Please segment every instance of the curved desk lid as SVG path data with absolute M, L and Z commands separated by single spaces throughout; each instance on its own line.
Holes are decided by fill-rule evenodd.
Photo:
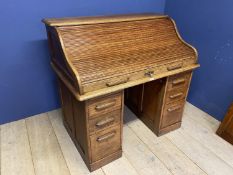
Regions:
M 105 17 L 61 19 L 54 19 L 44 20 L 48 27 L 55 29 L 64 57 L 70 70 L 67 72 L 72 72 L 76 76 L 73 78 L 77 78 L 79 93 L 82 94 L 107 87 L 106 82 L 115 81 L 121 77 L 125 77 L 126 75 L 129 81 L 136 79 L 132 76 L 140 77 L 139 73 L 149 69 L 158 70 L 155 74 L 158 74 L 161 66 L 177 63 L 182 64 L 179 68 L 183 68 L 189 65 L 196 64 L 197 60 L 197 53 L 195 49 L 183 41 L 177 32 L 175 24 L 168 16 L 149 14 L 145 14 L 143 15 L 117 16 Z M 163 73 L 164 69 L 160 71 Z

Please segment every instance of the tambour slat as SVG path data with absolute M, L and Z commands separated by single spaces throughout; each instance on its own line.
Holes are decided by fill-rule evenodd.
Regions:
M 103 88 L 110 88 L 117 85 L 121 82 L 133 83 L 131 81 L 138 81 L 148 76 L 146 72 L 151 71 L 156 75 L 165 73 L 171 70 L 170 67 L 174 67 L 177 69 L 193 66 L 197 63 L 197 52 L 193 47 L 183 41 L 177 31 L 174 21 L 169 17 L 164 15 L 150 14 L 143 14 L 139 15 L 114 16 L 102 17 L 90 17 L 55 19 L 44 19 L 43 21 L 47 27 L 49 42 L 51 38 L 50 46 L 52 51 L 53 65 L 58 65 L 63 60 L 64 65 L 61 65 L 61 71 L 67 72 L 67 76 L 71 77 L 70 82 L 80 95 L 99 90 Z M 58 39 L 55 42 L 54 38 Z M 108 85 L 110 82 L 111 86 Z
M 159 18 L 144 20 L 94 24 L 70 26 L 63 26 L 58 28 L 58 30 L 61 35 L 66 50 L 69 56 L 69 58 L 78 72 L 80 77 L 81 83 L 85 84 L 96 81 L 100 81 L 108 78 L 125 74 L 128 74 L 146 69 L 149 67 L 153 67 L 163 63 L 168 63 L 177 60 L 181 60 L 189 58 L 191 59 L 195 59 L 195 55 L 193 49 L 185 45 L 179 38 L 176 33 L 176 30 L 173 24 L 169 18 L 165 17 L 166 18 Z

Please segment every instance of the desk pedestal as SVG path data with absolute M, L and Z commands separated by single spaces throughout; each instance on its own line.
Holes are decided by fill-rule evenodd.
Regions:
M 59 82 L 64 124 L 69 134 L 76 146 L 90 171 L 93 171 L 122 156 L 122 139 L 123 115 L 124 99 L 126 104 L 151 130 L 159 136 L 180 127 L 184 105 L 186 98 L 192 72 L 185 72 L 180 74 L 175 75 L 130 88 L 125 90 L 125 98 L 123 90 L 103 96 L 80 102 L 72 94 L 63 83 L 62 81 Z
M 137 86 L 126 89 L 125 94 L 125 102 L 128 107 L 151 129 L 157 136 L 159 136 L 176 129 L 180 127 L 181 125 L 183 111 L 191 78 L 192 72 L 183 72 L 185 73 L 178 74 L 158 80 L 147 83 Z

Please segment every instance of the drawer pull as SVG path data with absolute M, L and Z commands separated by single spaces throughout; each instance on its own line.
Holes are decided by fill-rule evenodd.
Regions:
M 112 132 L 110 133 L 105 135 L 97 138 L 96 140 L 99 142 L 102 142 L 107 140 L 115 136 L 116 132 Z
M 183 95 L 183 93 L 179 93 L 169 96 L 170 99 L 174 99 Z
M 115 105 L 116 101 L 114 101 L 116 100 L 112 101 L 108 103 L 96 105 L 95 108 L 97 111 L 103 110 L 107 108 L 111 107 Z
M 175 85 L 181 84 L 185 82 L 185 79 L 177 79 L 173 81 L 172 84 Z
M 110 82 L 106 83 L 106 86 L 110 87 L 113 86 L 122 84 L 127 83 L 129 79 L 127 78 L 128 79 L 119 80 L 121 81 Z
M 167 67 L 167 70 L 170 71 L 181 68 L 182 67 L 182 63 L 176 65 L 174 65 Z
M 181 109 L 181 106 L 175 106 L 177 107 L 172 107 L 167 109 L 168 112 L 171 112 Z
M 113 117 L 111 117 L 100 121 L 96 123 L 96 127 L 102 127 L 107 125 L 113 122 L 114 122 L 115 118 Z
M 154 71 L 152 70 L 148 71 L 145 73 L 145 76 L 152 77 L 154 75 Z

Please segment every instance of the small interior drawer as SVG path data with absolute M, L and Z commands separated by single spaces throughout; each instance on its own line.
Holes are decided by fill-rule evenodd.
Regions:
M 103 116 L 93 118 L 89 120 L 89 130 L 91 134 L 95 133 L 96 132 L 115 125 L 118 124 L 120 124 L 121 118 L 121 109 L 118 109 L 118 110 L 102 115 Z
M 88 114 L 90 118 L 98 117 L 100 115 L 105 114 L 109 112 L 113 111 L 117 109 L 121 109 L 122 97 L 122 92 L 113 94 L 89 100 L 87 104 L 88 106 L 87 105 L 88 110 Z
M 117 126 L 110 128 L 109 128 L 91 136 L 90 135 L 91 146 L 91 150 L 92 162 L 94 162 L 103 158 L 116 152 L 121 149 L 121 130 L 120 125 L 117 125 Z
M 177 101 L 184 99 L 185 99 L 188 88 L 188 86 L 184 86 L 184 87 L 172 89 L 168 91 L 167 91 L 165 99 L 165 103 L 167 104 Z
M 184 100 L 180 100 L 182 101 L 178 101 L 170 104 L 165 105 L 164 110 L 162 115 L 161 128 L 163 128 L 169 126 L 178 122 L 181 122 L 183 112 L 184 104 Z
M 190 80 L 191 74 L 191 72 L 187 72 L 179 74 L 172 76 L 170 76 L 168 80 L 168 90 L 172 89 L 177 88 L 188 86 Z

